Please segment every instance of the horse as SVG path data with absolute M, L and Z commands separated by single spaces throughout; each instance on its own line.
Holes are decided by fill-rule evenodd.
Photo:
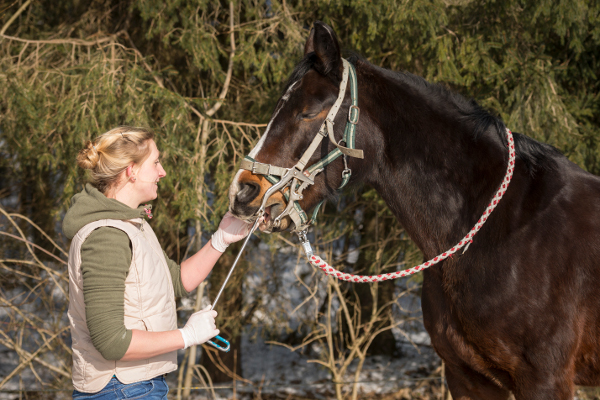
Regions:
M 434 349 L 444 362 L 447 386 L 454 400 L 498 400 L 513 397 L 517 400 L 542 399 L 573 399 L 576 385 L 599 386 L 600 378 L 600 178 L 581 169 L 554 148 L 517 132 L 513 133 L 516 158 L 511 182 L 502 199 L 463 255 L 450 257 L 423 272 L 422 301 L 423 321 Z M 334 197 L 348 169 L 352 171 L 348 185 L 362 183 L 375 188 L 427 260 L 451 247 L 475 224 L 503 179 L 509 153 L 504 123 L 475 102 L 444 87 L 411 74 L 390 71 L 371 64 L 355 55 L 348 60 L 356 70 L 359 117 L 355 117 L 357 147 L 364 157 L 341 157 L 314 173 L 297 203 L 305 210 L 313 209 L 321 200 Z M 316 132 L 323 133 L 327 116 L 339 96 L 344 67 L 338 38 L 330 26 L 315 21 L 305 45 L 304 56 L 292 72 L 265 132 L 249 156 L 268 169 L 290 171 L 311 145 Z M 239 168 L 229 188 L 230 212 L 243 219 L 254 220 L 261 209 L 261 231 L 274 232 L 298 228 L 289 215 L 279 218 L 287 207 L 284 189 L 268 192 L 275 184 L 260 172 Z M 320 141 L 306 165 L 313 164 L 340 145 L 344 124 L 352 112 L 351 95 L 346 91 L 331 124 L 333 139 Z

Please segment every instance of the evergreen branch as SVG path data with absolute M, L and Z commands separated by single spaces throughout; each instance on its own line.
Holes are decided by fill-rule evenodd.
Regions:
M 124 31 L 123 33 L 125 37 L 126 37 L 135 53 L 139 56 L 144 66 L 149 73 L 151 73 L 154 79 L 160 88 L 165 89 L 164 83 L 162 78 L 154 74 L 152 69 L 145 60 L 145 58 L 134 43 L 132 39 L 127 31 Z
M 130 44 L 136 55 L 140 57 L 141 61 L 146 69 L 152 76 L 158 86 L 162 89 L 168 90 L 165 86 L 162 78 L 156 75 L 150 65 L 145 61 L 145 57 L 139 50 L 134 43 L 127 31 L 123 31 L 123 33 L 128 40 Z M 191 110 L 200 120 L 200 122 L 204 121 L 206 117 L 198 110 L 189 103 L 185 101 L 185 106 Z

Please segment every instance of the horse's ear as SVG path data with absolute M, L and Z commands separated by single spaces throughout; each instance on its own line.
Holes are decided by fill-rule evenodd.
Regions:
M 304 55 L 306 55 L 311 52 L 314 52 L 314 43 L 313 45 L 315 30 L 314 28 L 311 28 L 306 44 L 305 42 Z
M 327 75 L 332 72 L 339 72 L 341 65 L 341 55 L 338 38 L 332 28 L 323 22 L 316 21 L 309 35 L 309 37 L 305 45 L 305 55 L 311 52 L 315 52 L 316 58 L 315 69 L 323 75 Z

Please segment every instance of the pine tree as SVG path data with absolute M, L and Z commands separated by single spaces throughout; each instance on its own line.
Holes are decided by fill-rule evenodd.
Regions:
M 227 187 L 242 157 L 249 152 L 266 126 L 286 79 L 303 53 L 303 46 L 313 21 L 321 20 L 333 26 L 347 54 L 358 53 L 377 66 L 411 72 L 447 86 L 476 101 L 501 117 L 509 128 L 555 146 L 584 169 L 600 175 L 600 2 L 588 0 L 487 1 L 457 0 L 298 0 L 294 1 L 122 0 L 5 0 L 0 3 L 0 196 L 3 205 L 29 217 L 53 238 L 64 240 L 57 228 L 72 196 L 82 188 L 84 173 L 75 166 L 75 157 L 86 141 L 120 124 L 142 125 L 155 129 L 168 176 L 161 181 L 159 199 L 154 203 L 156 230 L 170 256 L 180 262 L 189 250 L 194 233 L 210 233 L 227 208 Z M 358 210 L 369 220 L 386 208 L 371 189 L 363 188 L 339 205 L 328 203 L 317 227 L 325 238 L 344 238 L 344 243 L 367 246 L 355 268 L 395 268 L 395 260 L 404 257 L 408 263 L 420 256 L 384 210 L 379 224 L 361 227 L 354 214 Z M 234 338 L 242 329 L 239 304 L 228 310 L 225 328 Z M 375 230 L 395 240 L 372 242 Z M 33 228 L 29 234 L 42 244 L 49 240 Z M 230 283 L 238 290 L 247 265 L 236 272 L 238 283 Z M 223 276 L 214 274 L 215 288 Z

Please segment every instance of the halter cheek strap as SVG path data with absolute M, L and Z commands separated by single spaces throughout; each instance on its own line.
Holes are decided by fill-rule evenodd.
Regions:
M 343 155 L 345 168 L 342 173 L 342 183 L 338 189 L 343 188 L 349 181 L 352 172 L 347 165 L 347 157 L 364 158 L 363 150 L 355 149 L 355 132 L 360 113 L 357 104 L 357 78 L 354 66 L 343 58 L 343 73 L 338 96 L 313 140 L 298 162 L 291 168 L 285 168 L 259 162 L 246 155 L 239 168 L 263 175 L 273 185 L 265 194 L 258 213 L 263 213 L 270 196 L 276 191 L 289 187 L 290 190 L 283 192 L 288 203 L 285 209 L 273 222 L 277 227 L 285 216 L 289 216 L 295 224 L 293 231 L 299 233 L 304 232 L 314 221 L 322 203 L 317 204 L 310 220 L 297 202 L 303 198 L 302 191 L 310 185 L 314 185 L 314 178 L 319 173 L 329 164 Z M 351 105 L 348 112 L 348 118 L 343 137 L 340 142 L 336 142 L 334 134 L 334 120 L 343 102 L 348 82 L 350 83 Z M 325 157 L 305 170 L 306 165 L 325 137 L 327 137 L 337 147 Z M 340 145 L 343 140 L 347 147 Z

